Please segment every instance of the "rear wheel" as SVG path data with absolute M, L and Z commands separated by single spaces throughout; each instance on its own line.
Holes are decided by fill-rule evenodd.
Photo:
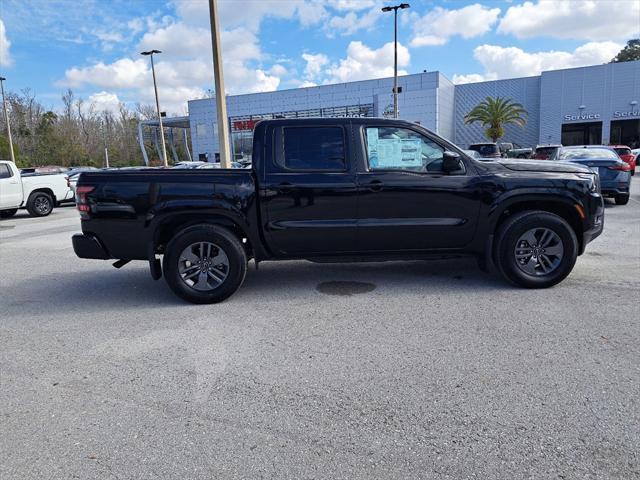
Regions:
M 12 209 L 8 210 L 4 210 L 0 211 L 0 218 L 9 218 L 13 216 L 17 213 L 18 209 Z
M 27 203 L 27 209 L 30 215 L 37 217 L 48 216 L 52 212 L 54 205 L 53 199 L 48 193 L 44 192 L 33 192 L 29 197 Z
M 507 220 L 501 227 L 497 236 L 496 262 L 504 277 L 513 283 L 528 288 L 544 288 L 552 286 L 560 282 L 569 275 L 575 265 L 578 249 L 578 244 L 576 236 L 570 225 L 562 218 L 554 214 L 541 211 L 530 211 L 517 214 Z
M 629 195 L 616 195 L 615 197 L 615 201 L 616 205 L 624 205 L 628 204 L 629 200 Z
M 210 225 L 198 225 L 187 229 L 175 236 L 167 246 L 163 260 L 165 278 L 170 288 L 180 297 L 190 302 L 200 304 L 220 302 L 232 295 L 240 286 L 244 280 L 247 268 L 247 258 L 245 250 L 236 236 L 226 228 Z

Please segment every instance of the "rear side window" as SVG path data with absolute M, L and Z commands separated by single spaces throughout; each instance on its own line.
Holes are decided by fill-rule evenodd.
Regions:
M 0 164 L 0 179 L 10 178 L 12 177 L 12 173 L 7 164 Z
M 283 132 L 283 141 L 284 151 L 283 160 L 285 168 L 293 170 L 309 170 L 342 171 L 346 170 L 344 133 L 342 128 L 338 127 L 284 127 Z

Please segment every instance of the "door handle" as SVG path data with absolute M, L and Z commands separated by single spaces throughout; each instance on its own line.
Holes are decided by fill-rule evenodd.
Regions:
M 371 191 L 377 192 L 382 190 L 384 185 L 382 184 L 384 183 L 379 180 L 374 180 L 372 181 L 366 185 L 366 188 Z

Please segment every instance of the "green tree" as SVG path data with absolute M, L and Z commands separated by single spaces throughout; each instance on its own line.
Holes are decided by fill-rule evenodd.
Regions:
M 640 39 L 632 39 L 627 42 L 625 47 L 611 60 L 611 63 L 626 62 L 631 61 L 640 60 Z
M 478 122 L 485 128 L 485 136 L 495 142 L 504 135 L 504 126 L 508 124 L 514 124 L 524 128 L 526 121 L 527 112 L 522 105 L 506 98 L 500 97 L 494 98 L 486 97 L 485 100 L 472 109 L 464 118 L 465 124 L 470 124 Z
M 0 135 L 0 159 L 5 160 L 10 160 L 10 151 L 8 137 L 4 135 Z M 16 143 L 13 142 L 14 153 L 17 158 L 19 155 L 19 149 Z

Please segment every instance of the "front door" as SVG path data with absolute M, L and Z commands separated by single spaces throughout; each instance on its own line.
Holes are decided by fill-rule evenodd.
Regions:
M 384 252 L 413 250 L 418 251 L 434 249 L 455 249 L 465 246 L 473 240 L 479 210 L 478 187 L 468 164 L 459 172 L 448 174 L 443 172 L 443 155 L 445 148 L 418 130 L 401 127 L 389 127 L 363 126 L 361 134 L 363 138 L 365 170 L 357 175 L 357 181 L 359 193 L 357 246 L 359 250 Z
M 15 171 L 6 163 L 0 163 L 0 209 L 8 209 L 17 208 L 22 202 L 23 198 L 21 178 L 19 172 Z
M 265 155 L 265 179 L 263 183 L 262 204 L 266 206 L 266 217 L 265 233 L 268 245 L 278 256 L 310 256 L 317 254 L 350 252 L 355 249 L 357 221 L 356 216 L 357 192 L 353 167 L 349 161 L 348 126 L 325 124 L 318 126 L 279 126 L 274 129 L 272 155 Z

